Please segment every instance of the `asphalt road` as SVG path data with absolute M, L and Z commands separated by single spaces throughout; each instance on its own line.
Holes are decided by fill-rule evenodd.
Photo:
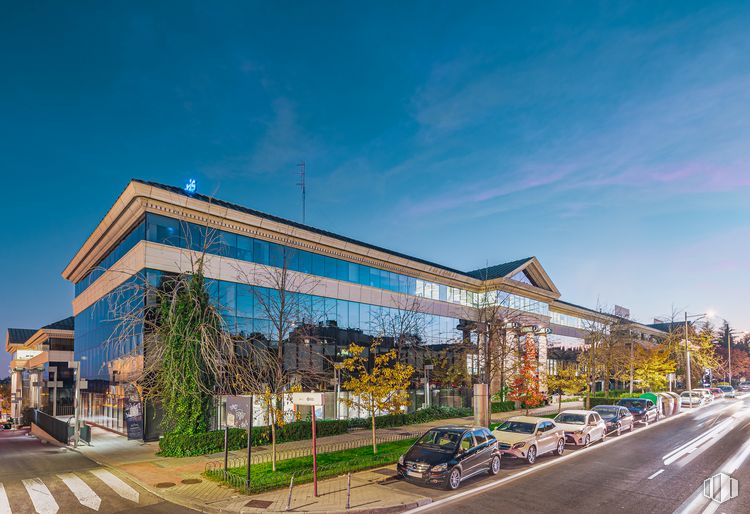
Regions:
M 548 456 L 540 457 L 535 465 L 530 466 L 520 460 L 504 459 L 502 472 L 496 477 L 485 476 L 467 480 L 456 493 L 421 487 L 400 480 L 384 486 L 417 493 L 432 497 L 433 503 L 417 510 L 433 512 L 510 512 L 594 513 L 598 512 L 653 513 L 744 513 L 750 512 L 750 397 L 734 400 L 722 400 L 680 416 L 637 429 L 631 434 L 609 437 L 605 443 L 597 443 L 586 449 L 568 449 L 562 457 Z M 703 496 L 703 480 L 721 472 L 727 473 L 739 483 L 739 496 L 720 504 Z
M 194 511 L 166 502 L 126 479 L 117 473 L 104 468 L 77 452 L 43 444 L 25 431 L 7 431 L 0 431 L 0 514 L 38 513 L 42 514 L 95 512 L 116 513 L 182 513 Z

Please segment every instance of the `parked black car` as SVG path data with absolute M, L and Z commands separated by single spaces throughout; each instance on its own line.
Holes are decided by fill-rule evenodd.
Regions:
M 424 485 L 440 485 L 452 490 L 457 489 L 462 481 L 477 474 L 485 472 L 495 475 L 500 471 L 501 456 L 496 439 L 487 428 L 479 427 L 470 428 L 450 426 L 433 428 L 427 432 L 398 460 L 397 471 L 404 479 Z
M 605 423 L 607 435 L 614 433 L 619 436 L 623 431 L 632 431 L 635 422 L 632 414 L 626 407 L 619 405 L 600 405 L 594 407 L 592 410 L 598 413 Z
M 643 423 L 647 425 L 651 422 L 658 421 L 659 415 L 657 408 L 653 401 L 643 398 L 621 398 L 616 404 L 627 408 L 633 416 L 635 422 Z

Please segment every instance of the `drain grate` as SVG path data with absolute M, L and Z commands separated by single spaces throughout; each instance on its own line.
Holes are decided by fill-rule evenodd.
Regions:
M 263 500 L 259 500 L 255 499 L 257 500 L 252 500 L 248 501 L 245 505 L 246 507 L 262 509 L 266 509 L 272 505 L 274 503 L 271 501 Z
M 375 473 L 383 475 L 390 477 L 396 476 L 397 474 L 396 470 L 385 468 L 380 468 L 382 469 L 373 470 L 373 473 Z
M 202 482 L 202 480 L 198 479 L 184 479 L 180 482 L 183 484 L 188 485 L 198 484 Z
M 168 488 L 173 487 L 177 484 L 170 482 L 162 482 L 156 484 L 155 487 L 160 488 Z

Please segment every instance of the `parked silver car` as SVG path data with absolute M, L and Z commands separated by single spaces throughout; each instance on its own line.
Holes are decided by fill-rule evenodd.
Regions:
M 593 410 L 600 415 L 606 426 L 607 431 L 607 435 L 614 434 L 619 435 L 625 431 L 632 431 L 634 427 L 634 418 L 628 409 L 624 407 L 616 405 L 600 405 L 594 407 Z

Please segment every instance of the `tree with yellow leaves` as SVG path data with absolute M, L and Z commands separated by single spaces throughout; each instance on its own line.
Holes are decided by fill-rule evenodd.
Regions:
M 667 386 L 667 375 L 676 371 L 676 363 L 670 356 L 668 348 L 656 348 L 652 349 L 638 348 L 637 353 L 634 375 L 635 380 L 639 382 L 642 392 L 646 389 L 653 391 L 664 390 Z
M 560 368 L 555 375 L 548 375 L 547 379 L 548 389 L 551 393 L 558 393 L 558 413 L 561 409 L 562 397 L 563 393 L 572 395 L 573 394 L 579 393 L 585 389 L 587 385 L 586 377 L 582 374 L 579 374 L 575 366 Z
M 384 411 L 395 414 L 411 402 L 407 391 L 411 377 L 415 371 L 411 365 L 398 362 L 396 350 L 391 350 L 378 354 L 378 349 L 380 342 L 376 340 L 370 345 L 370 354 L 374 355 L 372 368 L 368 367 L 369 355 L 365 353 L 365 347 L 352 343 L 348 350 L 350 356 L 342 362 L 341 367 L 349 373 L 349 377 L 343 384 L 343 388 L 351 392 L 352 396 L 341 401 L 349 407 L 358 407 L 369 413 L 371 418 L 373 454 L 377 453 L 375 416 L 379 412 Z

